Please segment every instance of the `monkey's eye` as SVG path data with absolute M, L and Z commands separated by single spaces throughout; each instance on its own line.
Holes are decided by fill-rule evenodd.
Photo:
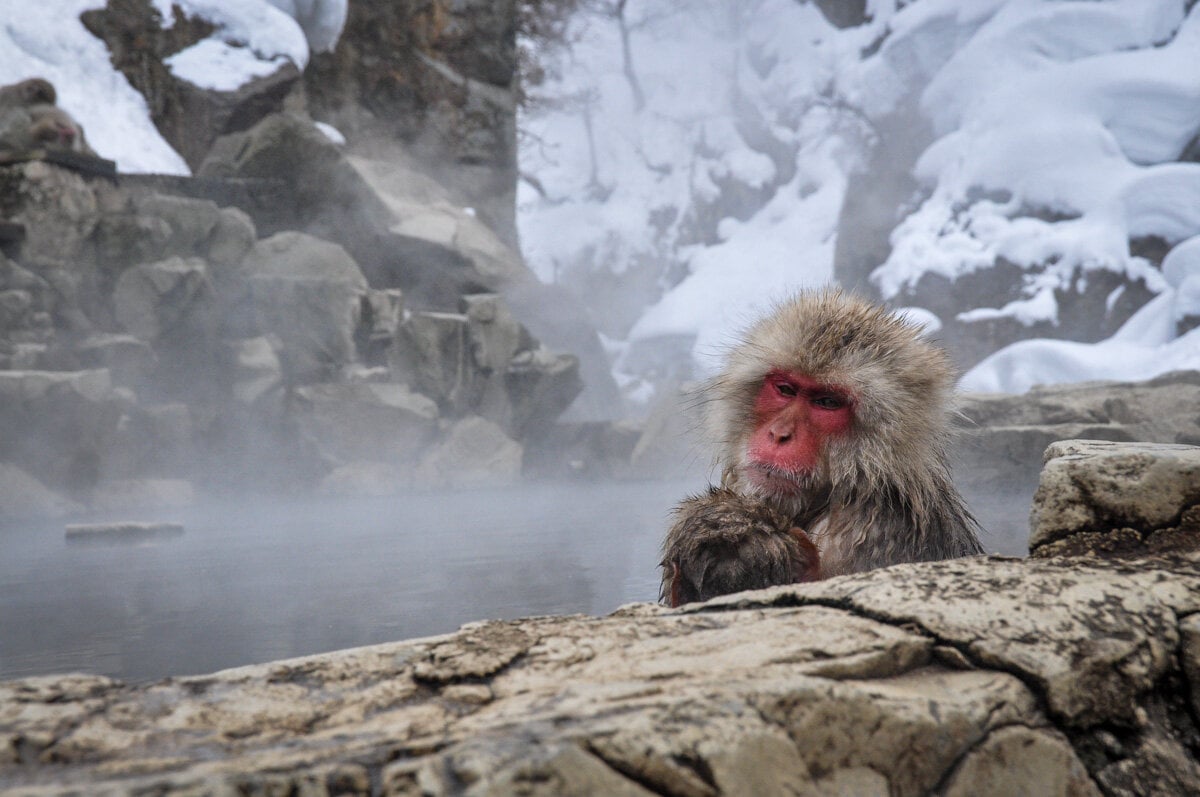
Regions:
M 846 404 L 845 400 L 836 396 L 825 395 L 813 398 L 812 403 L 820 408 L 830 410 L 842 409 Z
M 776 390 L 782 395 L 786 397 L 795 397 L 798 395 L 798 391 L 795 386 L 785 382 L 776 383 Z

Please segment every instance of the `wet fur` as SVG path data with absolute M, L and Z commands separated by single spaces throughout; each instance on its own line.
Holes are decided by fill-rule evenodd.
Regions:
M 955 373 L 944 351 L 922 338 L 918 327 L 882 307 L 832 289 L 802 292 L 753 325 L 728 355 L 726 368 L 704 388 L 705 424 L 717 448 L 722 489 L 741 498 L 729 508 L 756 505 L 785 517 L 784 524 L 803 528 L 819 550 L 823 576 L 859 572 L 896 563 L 953 558 L 982 553 L 975 522 L 952 481 L 948 463 L 949 423 Z M 819 381 L 843 386 L 853 393 L 854 417 L 849 432 L 828 442 L 818 471 L 802 480 L 802 489 L 794 496 L 759 495 L 743 477 L 748 441 L 754 427 L 753 404 L 765 376 L 773 368 L 802 373 Z M 687 526 L 694 504 L 681 503 L 676 527 Z M 745 567 L 754 568 L 760 555 L 749 555 Z M 756 508 L 742 522 L 755 527 Z

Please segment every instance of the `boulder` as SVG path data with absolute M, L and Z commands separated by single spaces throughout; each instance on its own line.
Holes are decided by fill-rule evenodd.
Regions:
M 258 330 L 274 336 L 283 344 L 279 353 L 286 379 L 293 385 L 333 379 L 344 366 L 358 358 L 354 337 L 358 325 L 362 300 L 367 290 L 366 281 L 354 260 L 338 245 L 299 232 L 286 232 L 258 241 L 245 257 L 243 267 L 249 276 L 250 292 Z
M 100 203 L 97 192 L 103 188 L 74 171 L 42 161 L 30 161 L 24 163 L 0 166 L 0 217 L 23 225 L 25 233 L 20 249 L 20 260 L 26 263 L 49 264 L 68 264 L 80 261 L 100 215 Z
M 214 201 L 155 193 L 138 198 L 134 205 L 139 216 L 157 218 L 165 222 L 171 234 L 164 243 L 170 253 L 184 255 L 202 255 L 221 218 L 221 212 Z
M 478 400 L 480 375 L 474 363 L 468 340 L 468 319 L 464 314 L 432 312 L 413 312 L 398 328 L 393 345 L 388 351 L 388 366 L 395 379 L 411 386 L 414 390 L 431 397 L 447 411 L 462 414 Z
M 575 355 L 552 352 L 543 345 L 535 349 L 523 351 L 513 357 L 505 375 L 505 384 L 512 409 L 511 428 L 517 437 L 525 437 L 533 430 L 550 424 L 566 410 L 584 388 L 579 372 L 579 360 Z
M 955 477 L 986 532 L 984 543 L 987 549 L 1016 555 L 1025 553 L 1030 529 L 1011 509 L 1029 503 L 1036 489 L 1046 447 L 1058 440 L 1085 439 L 1121 442 L 1143 441 L 1172 444 L 1200 443 L 1200 416 L 1194 411 L 1200 400 L 1200 372 L 1173 372 L 1145 382 L 1100 382 L 1039 386 L 1021 395 L 967 394 L 960 397 L 960 431 L 953 454 Z
M 353 384 L 319 384 L 296 389 L 292 416 L 298 425 L 301 434 L 314 441 L 321 452 L 335 463 L 362 461 L 392 463 L 399 467 L 414 465 L 437 434 L 437 405 L 427 397 L 411 392 L 407 386 L 399 384 L 357 383 Z
M 412 478 L 411 471 L 386 462 L 357 461 L 335 467 L 318 485 L 317 490 L 318 495 L 343 498 L 358 498 L 394 496 L 411 486 Z
M 6 520 L 39 517 L 58 517 L 81 512 L 83 506 L 56 493 L 48 488 L 40 481 L 12 463 L 0 462 L 0 519 Z
M 114 313 L 117 321 L 125 330 L 141 340 L 153 343 L 165 337 L 190 337 L 188 330 L 199 320 L 199 316 L 207 309 L 211 293 L 206 262 L 198 258 L 183 258 L 177 256 L 158 262 L 139 265 L 126 269 L 117 281 L 113 294 Z
M 87 10 L 79 16 L 86 28 L 107 45 L 113 64 L 146 99 L 152 120 L 164 137 L 194 170 L 201 162 L 217 136 L 247 128 L 269 113 L 280 109 L 286 97 L 300 77 L 300 70 L 288 60 L 283 60 L 271 74 L 254 78 L 236 89 L 224 91 L 202 88 L 175 76 L 166 64 L 168 58 L 206 38 L 215 31 L 213 24 L 199 17 L 190 17 L 177 5 L 170 19 L 163 19 L 156 3 L 110 0 L 105 7 Z
M 119 436 L 121 423 L 132 403 L 129 396 L 113 388 L 109 373 L 102 369 L 67 372 L 29 371 L 0 371 L 0 429 L 6 430 L 0 438 L 0 459 L 17 465 L 52 488 L 78 492 L 88 490 L 99 480 L 106 468 L 106 455 Z
M 282 345 L 275 339 L 265 336 L 227 342 L 230 360 L 229 370 L 233 397 L 237 402 L 247 405 L 252 405 L 283 387 L 284 383 L 282 366 L 276 352 Z
M 225 272 L 238 266 L 257 241 L 257 233 L 253 221 L 248 214 L 238 208 L 228 207 L 220 209 L 216 222 L 207 241 L 207 258 L 211 264 L 215 279 L 224 276 Z
M 518 481 L 521 475 L 523 450 L 520 444 L 508 437 L 500 426 L 478 416 L 470 416 L 456 421 L 434 446 L 424 456 L 414 472 L 415 483 L 420 486 L 434 488 L 446 487 L 455 488 L 489 486 L 508 486 Z
M 1178 548 L 1195 548 L 1200 541 L 1200 447 L 1149 443 L 1117 443 L 1089 440 L 1070 440 L 1053 443 L 1045 450 L 1046 463 L 1034 501 L 1031 519 L 1030 551 L 1034 556 L 1075 555 L 1098 551 L 1109 557 L 1119 552 L 1128 555 Z
M 129 334 L 95 333 L 76 344 L 75 348 L 80 364 L 86 368 L 100 368 L 108 370 L 115 384 L 132 387 L 141 382 L 155 368 L 157 357 L 152 347 L 145 341 Z

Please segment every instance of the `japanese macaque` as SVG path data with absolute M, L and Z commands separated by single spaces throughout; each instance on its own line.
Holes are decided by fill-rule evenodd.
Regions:
M 67 113 L 56 106 L 40 104 L 25 108 L 13 108 L 0 114 L 0 152 L 19 154 L 40 150 L 62 150 L 91 155 L 96 154 L 87 143 L 81 126 Z
M 39 150 L 59 150 L 91 155 L 96 154 L 87 143 L 82 127 L 70 114 L 55 105 L 56 92 L 52 84 L 41 78 L 31 78 L 20 82 L 0 87 L 0 154 L 20 155 Z
M 954 372 L 945 353 L 922 338 L 918 326 L 884 308 L 831 289 L 801 293 L 750 328 L 743 341 L 731 350 L 724 370 L 705 387 L 706 425 L 717 442 L 722 485 L 681 503 L 663 546 L 661 599 L 673 606 L 730 592 L 863 571 L 896 563 L 953 558 L 981 553 L 976 524 L 951 480 L 947 451 Z
M 55 105 L 57 99 L 56 90 L 50 82 L 42 78 L 35 77 L 24 80 L 14 84 L 0 86 L 0 111 L 14 107 L 27 107 L 35 105 Z

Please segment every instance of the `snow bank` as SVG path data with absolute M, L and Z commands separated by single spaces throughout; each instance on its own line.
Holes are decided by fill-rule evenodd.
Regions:
M 1176 320 L 1182 310 L 1195 312 L 1197 305 L 1194 298 L 1185 298 L 1182 307 L 1176 307 L 1178 297 L 1172 291 L 1157 297 L 1142 308 L 1111 338 L 1094 344 L 1038 339 L 1015 343 L 985 359 L 961 378 L 961 390 L 983 392 L 1024 392 L 1035 385 L 1097 380 L 1139 381 L 1175 370 L 1200 369 L 1200 327 L 1174 338 Z
M 921 156 L 916 175 L 933 190 L 930 197 L 892 233 L 893 254 L 872 276 L 885 296 L 893 296 L 931 271 L 953 279 L 1003 258 L 1028 269 L 1027 299 L 1001 308 L 976 310 L 970 318 L 1011 316 L 1025 323 L 1057 319 L 1051 288 L 1067 288 L 1076 272 L 1105 268 L 1145 282 L 1153 292 L 1166 288 L 1159 272 L 1143 259 L 1129 255 L 1129 238 L 1156 235 L 1172 243 L 1200 232 L 1200 165 L 1173 163 L 1197 129 L 1200 96 L 1200 11 L 1195 7 L 1185 19 L 1179 0 L 1115 0 L 1103 3 L 1032 3 L 1012 0 L 996 10 L 933 76 L 920 101 L 942 137 Z M 918 2 L 897 14 L 928 15 L 931 6 Z
M 83 125 L 90 144 L 102 156 L 115 160 L 122 171 L 188 174 L 189 170 L 182 158 L 168 145 L 151 122 L 145 101 L 123 76 L 112 68 L 105 44 L 87 31 L 79 21 L 80 14 L 87 10 L 105 6 L 104 0 L 46 0 L 30 3 L 13 0 L 0 0 L 0 19 L 10 21 L 0 27 L 0 83 L 6 84 L 37 76 L 51 80 L 58 92 L 58 103 Z
M 178 6 L 186 16 L 203 18 L 215 25 L 214 35 L 168 58 L 167 65 L 175 76 L 203 88 L 226 91 L 233 90 L 254 78 L 272 73 L 287 59 L 303 71 L 308 61 L 309 51 L 305 33 L 292 15 L 264 0 L 154 0 L 154 4 L 168 28 L 173 22 L 172 6 Z

